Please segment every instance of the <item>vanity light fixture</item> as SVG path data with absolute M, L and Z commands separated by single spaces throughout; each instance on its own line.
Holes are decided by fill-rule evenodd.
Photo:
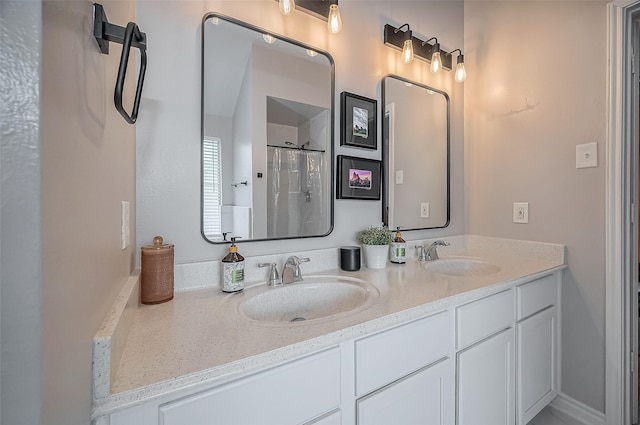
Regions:
M 317 18 L 327 21 L 327 26 L 330 33 L 337 34 L 342 28 L 342 22 L 338 5 L 338 0 L 275 0 L 278 1 L 280 10 L 283 15 L 289 15 L 296 9 L 311 15 Z
M 456 51 L 460 52 L 457 58 L 457 63 L 454 76 L 454 80 L 459 83 L 465 82 L 466 76 L 466 71 L 464 63 L 464 56 L 462 53 L 461 49 L 455 49 L 450 53 L 451 55 Z
M 383 39 L 384 44 L 398 50 L 403 51 L 403 61 L 407 63 L 404 56 L 404 49 L 405 43 L 410 39 L 413 50 L 414 57 L 421 59 L 430 63 L 432 68 L 452 70 L 452 56 L 447 52 L 440 49 L 440 46 L 435 37 L 425 41 L 413 36 L 408 24 L 405 24 L 397 28 L 387 23 L 384 27 Z M 428 42 L 431 40 L 437 41 L 433 45 Z M 402 27 L 407 26 L 407 31 L 402 31 Z M 435 66 L 433 63 L 434 59 L 437 63 Z
M 439 72 L 442 67 L 442 63 L 440 51 L 440 45 L 436 37 L 433 37 L 422 43 L 423 46 L 428 45 L 428 41 L 435 40 L 434 44 L 431 47 L 432 53 L 430 63 L 431 61 L 430 67 L 430 71 L 435 74 Z

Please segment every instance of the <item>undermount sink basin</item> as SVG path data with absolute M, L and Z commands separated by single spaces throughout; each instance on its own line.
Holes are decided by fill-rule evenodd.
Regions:
M 432 261 L 426 265 L 426 269 L 434 273 L 453 276 L 479 276 L 493 274 L 500 271 L 500 267 L 480 259 L 462 258 L 444 258 Z
M 359 279 L 336 277 L 315 277 L 307 278 L 303 281 L 275 287 L 268 287 L 264 285 L 246 289 L 242 295 L 244 299 L 239 303 L 239 310 L 240 314 L 252 320 L 271 323 L 295 323 L 345 315 L 361 311 L 369 307 L 379 295 L 377 288 Z

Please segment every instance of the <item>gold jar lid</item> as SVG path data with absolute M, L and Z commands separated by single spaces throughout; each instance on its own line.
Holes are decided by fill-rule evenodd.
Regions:
M 142 247 L 142 250 L 150 250 L 157 251 L 171 249 L 175 246 L 172 244 L 164 244 L 163 241 L 164 243 L 162 236 L 155 236 L 153 240 L 153 244 L 147 245 Z

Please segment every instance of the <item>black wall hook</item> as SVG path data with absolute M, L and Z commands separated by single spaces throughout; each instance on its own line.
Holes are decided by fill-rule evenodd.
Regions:
M 136 23 L 129 22 L 126 27 L 117 26 L 109 23 L 102 5 L 94 2 L 94 36 L 103 54 L 109 54 L 109 42 L 115 42 L 123 45 L 120 63 L 114 93 L 114 100 L 115 106 L 118 111 L 128 123 L 133 124 L 136 122 L 138 113 L 147 62 L 146 51 L 147 41 L 146 34 L 140 31 Z M 127 113 L 122 104 L 122 97 L 127 66 L 131 47 L 139 48 L 141 55 L 141 60 L 137 86 L 134 102 L 131 114 Z

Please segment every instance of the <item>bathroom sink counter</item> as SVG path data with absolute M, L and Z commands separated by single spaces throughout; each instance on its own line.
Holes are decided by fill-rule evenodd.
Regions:
M 411 259 L 404 265 L 389 264 L 385 270 L 372 270 L 364 268 L 357 272 L 345 272 L 335 269 L 309 275 L 345 276 L 359 278 L 372 284 L 381 291 L 378 300 L 368 309 L 338 318 L 328 318 L 305 322 L 274 324 L 251 321 L 235 313 L 234 297 L 242 297 L 244 293 L 224 294 L 217 286 L 177 293 L 171 302 L 157 305 L 141 306 L 134 311 L 134 316 L 109 395 L 95 400 L 93 418 L 186 388 L 198 388 L 227 382 L 249 373 L 355 338 L 441 310 L 451 306 L 480 298 L 529 280 L 564 268 L 564 246 L 535 243 L 548 252 L 533 251 L 530 257 L 498 245 L 492 249 L 441 249 L 441 258 L 456 257 L 476 257 L 501 268 L 497 272 L 485 275 L 453 276 L 437 274 L 428 270 L 428 263 Z

